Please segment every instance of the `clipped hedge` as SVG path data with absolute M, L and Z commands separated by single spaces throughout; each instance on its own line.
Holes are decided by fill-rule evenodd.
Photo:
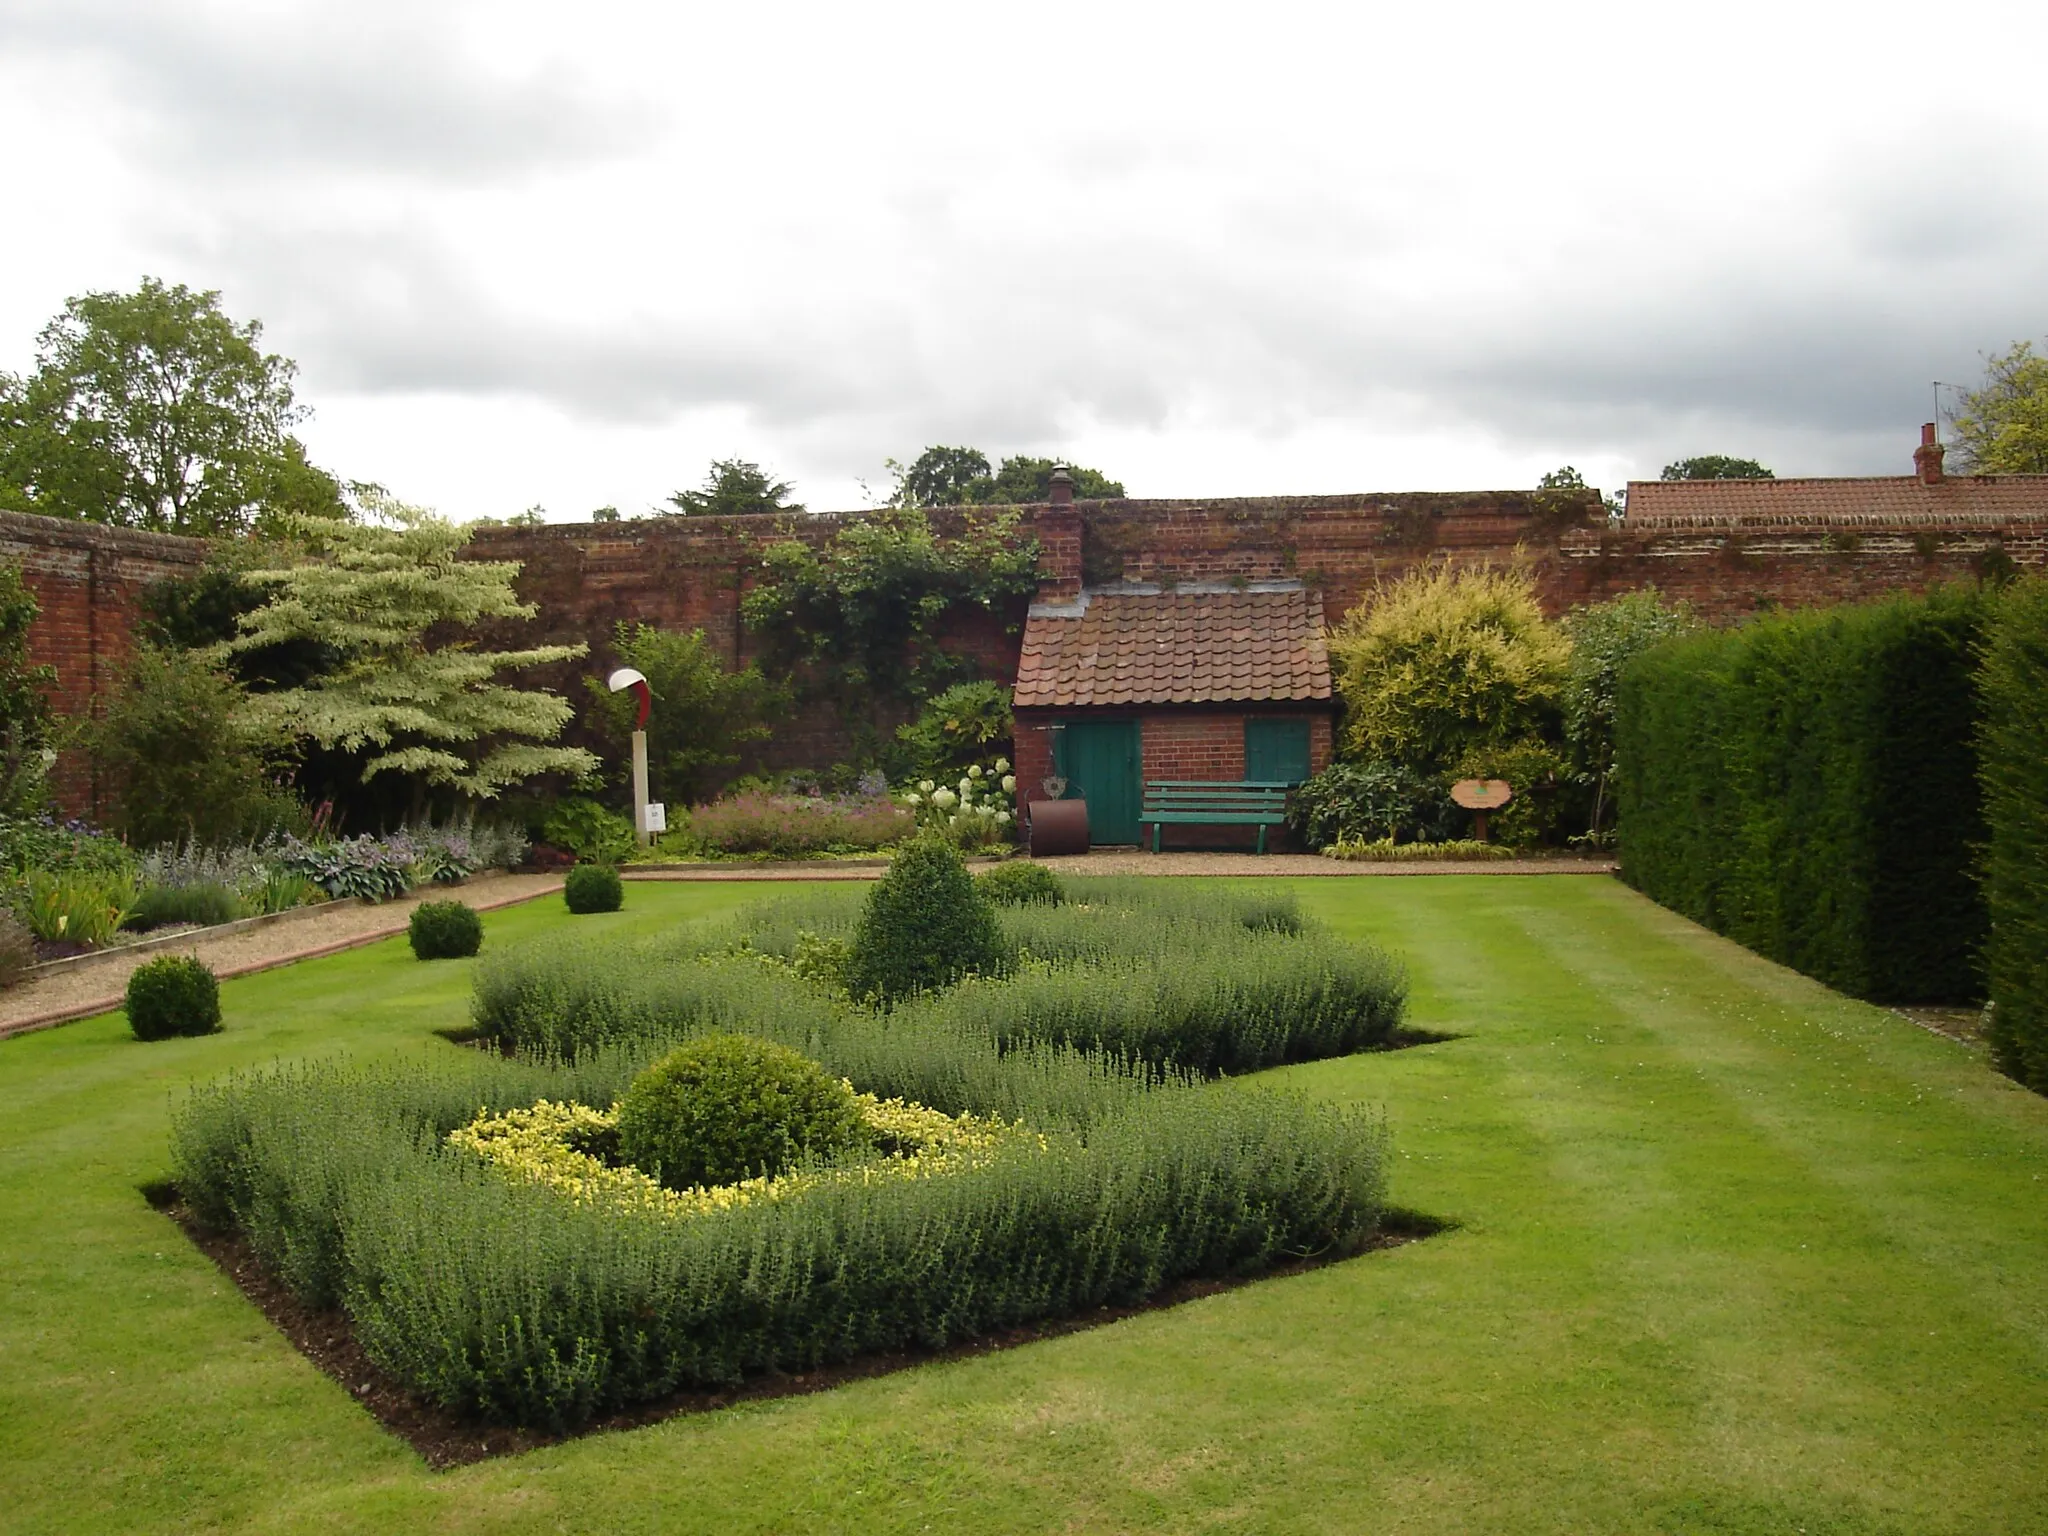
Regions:
M 1358 1111 L 1226 1085 L 1167 1083 L 1108 1061 L 960 1041 L 967 1101 L 941 1107 L 1024 1120 L 1042 1133 L 995 1162 L 941 1177 L 829 1184 L 797 1199 L 760 1201 L 680 1220 L 622 1214 L 507 1180 L 445 1139 L 477 1114 L 549 1100 L 599 1105 L 614 1099 L 659 1044 L 592 1052 L 575 1066 L 483 1057 L 365 1066 L 330 1061 L 257 1073 L 196 1093 L 174 1119 L 173 1154 L 180 1188 L 202 1219 L 242 1229 L 260 1258 L 309 1306 L 343 1305 L 368 1356 L 412 1389 L 460 1412 L 559 1429 L 684 1388 L 731 1384 L 758 1370 L 802 1371 L 876 1350 L 927 1348 L 1048 1317 L 1139 1300 L 1179 1277 L 1251 1273 L 1298 1254 L 1356 1251 L 1378 1225 L 1387 1164 L 1384 1126 Z M 883 1030 L 852 1042 L 886 1069 L 855 1084 L 881 1095 L 928 1071 L 912 1031 Z M 828 1026 L 822 1054 L 833 1067 L 835 1035 Z
M 1981 673 L 1984 708 L 1980 734 L 1981 776 L 1989 829 L 1984 882 L 1993 931 L 1985 952 L 1988 988 L 1993 1005 L 1989 1040 L 1999 1068 L 2038 1092 L 2048 1092 L 2048 581 L 2035 577 L 2008 589 L 1988 629 Z
M 745 908 L 729 926 L 705 925 L 654 941 L 574 942 L 564 935 L 489 957 L 475 976 L 472 1021 L 483 1035 L 519 1050 L 575 1057 L 609 1044 L 657 1035 L 737 1032 L 764 1036 L 810 1054 L 825 1019 L 843 1040 L 893 1028 L 943 1062 L 957 1039 L 984 1041 L 1008 1051 L 1028 1043 L 1098 1050 L 1184 1073 L 1237 1072 L 1385 1046 L 1405 1017 L 1406 979 L 1400 966 L 1376 946 L 1334 937 L 1304 920 L 1290 892 L 1098 878 L 1068 881 L 1068 902 L 998 908 L 1002 947 L 1024 959 L 1022 966 L 905 1000 L 889 1022 L 805 983 L 798 971 L 806 940 L 839 939 L 861 921 L 857 890 L 825 889 Z
M 1654 899 L 1755 950 L 1857 996 L 1901 1004 L 1969 1001 L 1980 992 L 1975 963 L 1988 923 L 1971 865 L 1984 825 L 1973 748 L 1979 709 L 1973 656 L 1985 623 L 1989 600 L 1976 590 L 1950 589 L 1929 595 L 1803 612 L 1668 641 L 1637 658 L 1620 680 L 1616 725 L 1618 832 L 1623 877 Z

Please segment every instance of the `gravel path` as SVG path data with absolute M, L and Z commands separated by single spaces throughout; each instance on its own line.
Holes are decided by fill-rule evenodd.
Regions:
M 456 887 L 429 887 L 384 904 L 336 903 L 288 914 L 276 921 L 210 937 L 200 930 L 184 940 L 138 952 L 121 948 L 38 976 L 0 995 L 0 1038 L 119 1008 L 129 975 L 142 963 L 165 953 L 197 955 L 223 977 L 242 975 L 368 943 L 407 930 L 411 909 L 422 901 L 456 897 L 481 910 L 511 905 L 561 888 L 560 875 L 495 874 L 474 878 Z

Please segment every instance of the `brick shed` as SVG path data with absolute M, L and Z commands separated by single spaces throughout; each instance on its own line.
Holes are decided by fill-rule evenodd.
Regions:
M 1014 694 L 1019 807 L 1046 796 L 1047 778 L 1065 779 L 1065 796 L 1088 801 L 1091 843 L 1138 843 L 1143 786 L 1148 781 L 1299 781 L 1329 764 L 1335 709 L 1320 593 L 1296 579 L 1082 584 L 1078 532 L 1062 539 L 1059 513 L 1071 509 L 1071 488 L 1055 478 L 1051 517 L 1041 522 L 1041 586 L 1027 615 Z M 1249 840 L 1252 828 L 1169 828 L 1181 842 L 1232 845 Z

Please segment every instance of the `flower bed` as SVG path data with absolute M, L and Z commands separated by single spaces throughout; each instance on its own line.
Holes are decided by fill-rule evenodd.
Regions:
M 803 1371 L 878 1351 L 923 1348 L 1149 1296 L 1180 1278 L 1253 1274 L 1293 1256 L 1354 1253 L 1372 1238 L 1384 1200 L 1386 1134 L 1373 1116 L 1197 1077 L 1246 1053 L 1218 1052 L 1208 1023 L 1151 1032 L 1141 1053 L 1103 1027 L 1077 977 L 1106 981 L 1224 945 L 1295 947 L 1296 983 L 1271 968 L 1229 1003 L 1201 994 L 1205 1021 L 1262 994 L 1264 1060 L 1323 1054 L 1384 1040 L 1400 1017 L 1399 971 L 1361 945 L 1341 987 L 1328 980 L 1345 962 L 1335 942 L 1270 897 L 1142 900 L 1133 882 L 1079 883 L 1061 908 L 1007 909 L 1010 970 L 882 1012 L 857 1006 L 834 983 L 840 941 L 817 932 L 859 917 L 846 892 L 776 903 L 651 944 L 528 946 L 486 964 L 478 979 L 477 1021 L 515 1055 L 479 1052 L 374 1068 L 328 1063 L 255 1075 L 201 1091 L 176 1116 L 177 1182 L 197 1218 L 242 1232 L 261 1261 L 309 1307 L 343 1307 L 367 1356 L 414 1392 L 466 1415 L 558 1429 L 691 1388 L 731 1384 L 761 1370 Z M 858 1147 L 721 1183 L 677 1188 L 621 1159 L 618 1108 L 678 1044 L 737 1034 L 801 1053 L 854 1095 L 865 1137 Z M 1067 979 L 1057 1017 L 1033 1000 L 1048 976 Z

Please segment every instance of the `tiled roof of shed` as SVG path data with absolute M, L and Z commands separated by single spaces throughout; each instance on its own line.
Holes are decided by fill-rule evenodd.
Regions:
M 1948 476 L 1930 486 L 1912 474 L 1907 476 L 1705 481 L 1630 481 L 1626 501 L 1628 523 L 1679 523 L 1698 518 L 1797 523 L 1850 519 L 1921 524 L 1943 517 L 2048 517 L 2048 475 Z
M 1061 707 L 1145 704 L 1329 700 L 1332 695 L 1330 666 L 1323 638 L 1320 595 L 1294 587 L 1288 590 L 1201 592 L 1092 591 L 1070 609 L 1036 605 L 1026 623 L 1014 700 L 1018 707 Z

